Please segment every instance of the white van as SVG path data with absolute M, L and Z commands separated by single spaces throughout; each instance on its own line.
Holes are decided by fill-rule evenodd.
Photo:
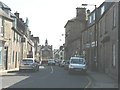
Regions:
M 74 71 L 79 72 L 86 72 L 87 71 L 87 67 L 85 59 L 80 57 L 71 57 L 70 60 L 68 70 L 69 74 L 70 73 Z

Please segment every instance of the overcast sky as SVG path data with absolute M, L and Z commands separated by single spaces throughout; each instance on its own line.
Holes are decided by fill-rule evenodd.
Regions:
M 45 43 L 45 41 L 47 38 L 49 46 L 50 45 L 53 45 L 53 48 L 57 48 L 64 43 L 64 36 L 61 35 L 65 33 L 65 29 L 64 27 L 68 20 L 71 19 L 76 16 L 76 8 L 79 7 L 84 7 L 80 5 L 84 3 L 91 4 L 93 4 L 99 6 L 105 0 L 0 0 L 1 1 L 11 8 L 12 11 L 10 12 L 15 13 L 16 11 L 20 13 L 20 18 L 23 18 L 25 22 L 25 18 L 28 17 L 29 21 L 29 28 L 32 33 L 35 37 L 39 37 L 40 41 L 40 45 L 44 45 Z M 94 8 L 94 6 L 88 6 L 85 8 L 93 10 Z

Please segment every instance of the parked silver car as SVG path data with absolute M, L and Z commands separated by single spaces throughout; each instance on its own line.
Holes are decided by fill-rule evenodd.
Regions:
M 29 70 L 38 71 L 39 70 L 39 66 L 35 59 L 33 58 L 24 58 L 24 59 L 20 61 L 19 70 L 20 71 L 25 70 Z
M 55 60 L 53 59 L 48 59 L 48 65 L 55 65 Z

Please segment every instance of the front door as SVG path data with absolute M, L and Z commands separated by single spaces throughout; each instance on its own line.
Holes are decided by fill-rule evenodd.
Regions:
M 8 47 L 5 47 L 5 70 L 9 69 L 8 68 Z

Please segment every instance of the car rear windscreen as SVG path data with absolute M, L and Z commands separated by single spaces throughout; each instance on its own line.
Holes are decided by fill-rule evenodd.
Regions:
M 33 63 L 33 60 L 29 59 L 24 59 L 23 58 L 22 63 L 26 64 L 31 63 Z
M 71 59 L 71 63 L 78 64 L 83 64 L 84 63 L 84 59 Z

